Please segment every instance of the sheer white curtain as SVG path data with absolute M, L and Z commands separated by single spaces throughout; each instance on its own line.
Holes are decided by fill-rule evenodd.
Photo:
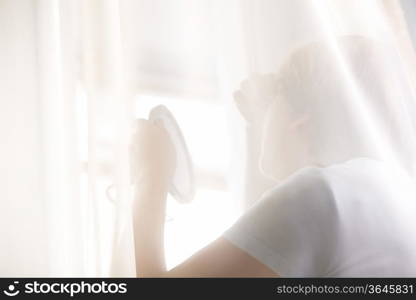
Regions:
M 185 246 L 193 240 L 181 237 L 173 229 L 167 233 L 172 245 L 182 243 L 182 247 L 168 249 L 169 253 L 183 252 L 188 254 L 217 234 L 274 182 L 261 175 L 258 165 L 263 126 L 262 114 L 253 117 L 253 122 L 246 123 L 238 112 L 233 97 L 243 80 L 253 75 L 277 72 L 280 65 L 295 48 L 317 40 L 332 40 L 339 35 L 352 34 L 367 36 L 394 45 L 400 57 L 409 81 L 414 79 L 415 61 L 413 49 L 399 1 L 354 1 L 264 0 L 196 1 L 104 0 L 74 1 L 44 0 L 22 1 L 0 0 L 0 95 L 2 103 L 0 130 L 2 134 L 0 222 L 0 276 L 134 276 L 134 264 L 129 207 L 130 191 L 129 182 L 128 143 L 131 121 L 145 109 L 160 102 L 172 107 L 190 140 L 197 167 L 197 186 L 202 201 L 188 208 L 173 208 L 171 212 L 179 218 L 184 215 L 200 214 L 193 221 L 203 237 L 194 248 Z M 208 209 L 225 221 L 213 229 L 212 224 L 197 223 Z M 223 148 L 218 147 L 228 142 L 231 155 L 214 171 L 207 167 L 222 159 Z M 252 112 L 269 95 L 260 93 L 252 96 L 254 107 L 239 107 Z M 203 134 L 191 130 L 204 118 L 215 124 L 202 126 Z M 211 162 L 205 148 L 219 153 Z M 185 224 L 179 223 L 175 230 L 187 230 Z
M 129 93 L 123 82 L 119 5 L 118 1 L 1 1 L 1 39 L 2 47 L 1 96 L 5 108 L 2 112 L 2 134 L 4 146 L 2 152 L 2 186 L 5 192 L 1 200 L 2 212 L 1 220 L 2 244 L 0 271 L 3 276 L 30 276 L 34 275 L 57 276 L 105 276 L 111 274 L 114 248 L 121 239 L 115 229 L 120 222 L 119 213 L 128 197 L 128 164 L 127 147 L 129 132 L 128 121 L 133 115 L 129 113 Z M 109 184 L 114 184 L 117 195 L 113 203 L 104 195 Z M 122 257 L 132 261 L 127 247 Z M 129 265 L 124 269 L 125 274 L 129 274 Z M 124 264 L 117 260 L 117 267 Z

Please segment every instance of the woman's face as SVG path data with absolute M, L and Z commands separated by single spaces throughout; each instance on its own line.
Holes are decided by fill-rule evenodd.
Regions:
M 288 110 L 286 101 L 274 101 L 270 106 L 266 116 L 263 131 L 263 136 L 261 153 L 259 162 L 262 173 L 266 176 L 276 180 L 282 180 L 301 167 L 313 163 L 309 153 L 307 139 L 305 134 L 309 119 L 307 115 L 296 116 Z

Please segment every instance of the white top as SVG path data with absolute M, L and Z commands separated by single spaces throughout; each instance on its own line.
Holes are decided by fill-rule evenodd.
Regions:
M 257 202 L 229 229 L 224 234 L 225 238 L 282 276 L 297 277 L 351 277 L 416 276 L 416 196 L 415 185 L 405 174 L 378 161 L 363 158 L 359 158 L 325 168 L 310 167 L 302 169 L 268 192 Z

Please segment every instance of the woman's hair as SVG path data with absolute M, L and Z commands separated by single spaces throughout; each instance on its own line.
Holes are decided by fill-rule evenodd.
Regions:
M 277 77 L 278 92 L 276 101 L 284 101 L 293 120 L 300 116 L 308 116 L 309 121 L 302 130 L 306 140 L 306 146 L 313 157 L 323 165 L 327 165 L 360 156 L 379 158 L 402 158 L 406 161 L 413 157 L 413 146 L 409 148 L 408 131 L 411 121 L 405 119 L 408 113 L 403 105 L 405 97 L 409 97 L 404 88 L 404 83 L 400 81 L 397 59 L 394 51 L 375 41 L 360 36 L 343 36 L 331 42 L 318 42 L 309 44 L 295 51 L 281 67 Z

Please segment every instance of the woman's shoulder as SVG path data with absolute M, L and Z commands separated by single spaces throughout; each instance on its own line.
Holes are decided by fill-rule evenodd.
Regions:
M 325 191 L 329 196 L 335 187 L 334 182 L 344 181 L 345 182 L 349 181 L 349 178 L 366 177 L 374 177 L 374 174 L 385 173 L 380 171 L 385 169 L 384 165 L 379 161 L 365 158 L 356 158 L 344 162 L 338 163 L 323 167 L 313 166 L 307 166 L 296 171 L 283 181 L 273 187 L 263 195 L 268 195 L 277 193 L 284 191 L 297 194 L 302 193 L 311 193 Z
M 270 189 L 263 194 L 263 198 L 280 204 L 280 206 L 287 205 L 295 207 L 299 210 L 312 209 L 312 207 L 330 207 L 334 208 L 338 207 L 337 201 L 348 196 L 355 197 L 353 199 L 368 198 L 365 194 L 373 190 L 375 192 L 384 189 L 388 182 L 386 175 L 392 181 L 390 169 L 386 169 L 385 164 L 375 160 L 364 158 L 356 158 L 340 163 L 324 167 L 311 166 L 300 169 L 283 181 Z
M 303 210 L 313 207 L 328 206 L 333 206 L 334 200 L 334 194 L 332 189 L 331 182 L 328 177 L 330 176 L 326 168 L 311 166 L 300 169 L 283 181 L 267 191 L 263 194 L 262 198 L 274 201 L 280 205 L 296 206 Z
M 274 194 L 284 192 L 296 193 L 316 191 L 323 189 L 327 189 L 330 187 L 326 168 L 317 167 L 313 166 L 309 166 L 298 170 L 284 180 L 274 186 L 270 189 L 265 192 L 263 196 L 268 196 Z

